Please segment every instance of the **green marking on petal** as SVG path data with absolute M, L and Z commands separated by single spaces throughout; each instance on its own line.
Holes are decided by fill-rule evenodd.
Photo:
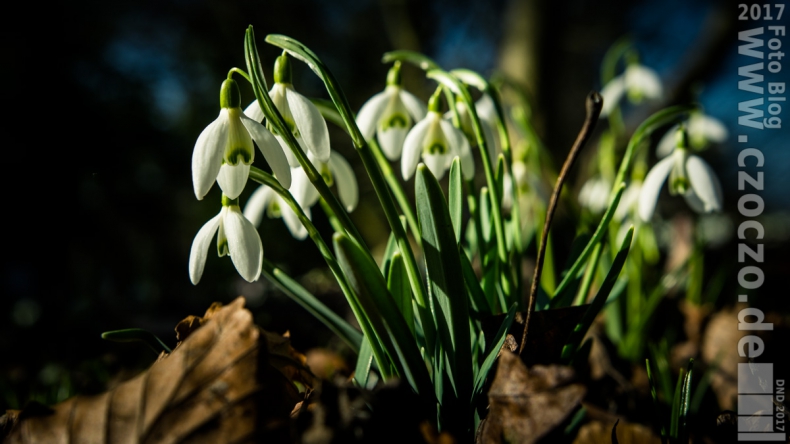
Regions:
M 334 181 L 332 173 L 328 166 L 328 164 L 323 164 L 320 169 L 320 173 L 327 185 L 327 186 L 331 187 L 334 183 Z
M 391 128 L 401 128 L 406 129 L 410 124 L 410 117 L 406 114 L 397 113 L 391 115 L 386 119 L 382 119 L 380 126 L 381 131 L 385 131 Z
M 277 199 L 273 199 L 269 204 L 267 208 L 267 216 L 271 218 L 278 218 L 282 217 L 282 211 L 278 202 Z
M 434 142 L 427 146 L 423 154 L 436 155 L 440 155 L 445 154 L 450 151 L 445 145 L 440 142 Z
M 686 194 L 690 189 L 690 182 L 687 178 L 683 177 L 675 177 L 670 186 L 670 194 L 675 195 L 679 194 L 681 195 Z
M 223 160 L 228 164 L 234 166 L 241 162 L 247 165 L 251 164 L 253 159 L 252 152 L 245 147 L 238 147 L 236 148 L 230 148 L 226 150 L 225 155 Z

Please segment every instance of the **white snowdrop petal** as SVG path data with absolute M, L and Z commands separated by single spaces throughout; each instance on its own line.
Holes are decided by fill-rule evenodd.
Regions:
M 348 212 L 353 211 L 357 206 L 359 194 L 358 189 L 358 184 L 352 168 L 348 162 L 338 153 L 332 151 L 328 164 L 337 186 L 340 199 Z
M 284 200 L 280 199 L 280 208 L 283 220 L 294 238 L 301 240 L 305 239 L 308 235 L 308 231 L 301 222 L 296 214 L 293 210 Z M 311 212 L 309 208 L 302 208 L 307 217 L 311 219 Z
M 688 192 L 683 195 L 684 199 L 692 210 L 698 213 L 706 213 L 705 204 L 695 192 L 691 188 Z
M 377 133 L 379 144 L 386 157 L 391 161 L 397 160 L 400 156 L 403 147 L 404 141 L 409 131 L 407 128 L 399 127 L 390 127 L 385 130 L 379 129 Z
M 420 158 L 423 140 L 429 128 L 430 120 L 426 118 L 418 122 L 411 130 L 408 134 L 404 142 L 404 146 L 402 154 L 401 163 L 402 175 L 404 180 L 408 180 L 414 173 Z
M 440 124 L 444 133 L 448 140 L 452 145 L 453 149 L 450 151 L 453 153 L 450 157 L 450 164 L 455 156 L 459 156 L 462 170 L 463 177 L 468 180 L 474 177 L 474 161 L 470 145 L 465 135 L 446 120 L 442 120 Z M 426 163 L 433 173 L 428 161 Z
M 663 88 L 658 74 L 653 70 L 642 65 L 630 65 L 625 72 L 626 88 L 641 91 L 645 97 L 653 99 L 660 98 L 663 93 Z
M 425 105 L 415 96 L 411 93 L 407 91 L 400 87 L 399 95 L 401 100 L 411 116 L 414 121 L 419 121 L 423 119 L 427 113 L 427 109 Z
M 248 117 L 256 122 L 261 123 L 265 116 L 257 100 L 253 100 L 248 107 L 244 109 L 243 113 Z
M 231 259 L 235 267 L 241 276 L 248 282 L 254 282 L 260 277 L 263 254 L 263 249 L 260 237 L 256 229 L 251 222 L 245 218 L 237 207 L 229 207 L 224 219 L 224 227 L 228 243 L 228 248 Z
M 475 104 L 475 108 L 479 117 L 487 122 L 494 127 L 498 118 L 495 105 L 493 99 L 487 94 L 483 94 L 480 98 Z
M 721 186 L 716 175 L 709 165 L 701 158 L 695 155 L 690 155 L 686 163 L 686 168 L 691 187 L 696 195 L 701 199 L 704 204 L 704 211 L 709 212 L 720 211 L 722 207 L 722 201 L 723 199 Z
M 189 259 L 189 273 L 191 282 L 195 285 L 199 283 L 203 273 L 211 241 L 218 228 L 222 212 L 211 219 L 201 227 L 194 239 L 191 247 Z
M 330 152 L 330 145 L 328 129 L 325 121 L 317 107 L 305 97 L 289 88 L 286 88 L 286 98 L 296 126 L 298 129 L 302 140 L 309 150 L 313 152 L 318 160 L 325 162 L 328 160 Z
M 244 217 L 251 222 L 254 226 L 259 227 L 262 221 L 265 212 L 271 200 L 275 196 L 275 192 L 267 186 L 261 185 L 250 196 L 244 208 L 243 213 Z
M 218 117 L 202 131 L 197 140 L 194 148 L 192 160 L 192 170 L 193 186 L 195 194 L 198 200 L 202 200 L 208 192 L 215 181 L 219 172 L 228 138 L 228 117 L 227 110 L 223 109 L 220 112 Z
M 362 107 L 357 115 L 356 122 L 361 132 L 365 139 L 370 139 L 376 131 L 378 121 L 388 102 L 389 96 L 386 91 L 377 94 L 370 98 Z
M 662 158 L 670 155 L 673 151 L 677 145 L 677 131 L 680 126 L 679 124 L 671 127 L 664 135 L 659 142 L 657 147 L 656 152 L 657 157 Z
M 625 92 L 625 84 L 622 76 L 618 76 L 605 85 L 600 95 L 603 97 L 603 104 L 600 116 L 605 118 L 615 108 Z
M 729 136 L 729 132 L 724 124 L 719 120 L 710 116 L 702 114 L 694 114 L 690 120 L 689 125 L 689 133 L 697 133 L 701 135 L 710 142 L 721 143 L 725 142 Z
M 236 199 L 242 192 L 246 184 L 249 174 L 250 166 L 242 163 L 235 165 L 223 164 L 220 169 L 219 173 L 217 177 L 217 181 L 224 194 L 231 199 Z
M 659 194 L 673 166 L 675 160 L 673 156 L 669 156 L 658 162 L 648 173 L 643 183 L 639 199 L 638 213 L 641 219 L 645 221 L 649 221 L 653 215 Z
M 442 179 L 453 157 L 448 154 L 432 155 L 434 154 L 425 154 L 422 158 L 423 161 L 428 168 L 435 177 L 438 180 Z
M 291 179 L 289 163 L 282 146 L 278 140 L 265 126 L 243 115 L 241 120 L 260 150 L 281 185 L 286 188 L 290 187 Z
M 308 208 L 315 204 L 320 196 L 317 190 L 308 177 L 302 168 L 293 168 L 291 171 L 294 179 L 290 191 L 302 208 Z

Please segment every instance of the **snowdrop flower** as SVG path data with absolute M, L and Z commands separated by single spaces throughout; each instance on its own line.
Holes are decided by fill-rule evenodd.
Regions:
M 296 214 L 284 199 L 272 189 L 262 184 L 250 197 L 244 209 L 243 215 L 256 227 L 260 226 L 264 213 L 271 218 L 281 217 L 294 238 L 301 240 L 307 238 L 308 232 Z M 301 167 L 292 169 L 293 182 L 290 191 L 308 218 L 312 218 L 310 207 L 318 200 L 318 194 Z
M 663 89 L 658 74 L 653 70 L 637 63 L 631 63 L 626 69 L 624 73 L 613 79 L 605 86 L 601 92 L 604 100 L 601 116 L 606 116 L 613 110 L 624 94 L 628 94 L 629 100 L 633 103 L 639 103 L 644 99 L 656 99 L 661 97 L 663 93 Z
M 241 193 L 248 178 L 250 166 L 254 158 L 253 139 L 283 186 L 290 186 L 291 178 L 285 155 L 272 134 L 262 125 L 246 116 L 240 108 L 240 94 L 237 83 L 231 79 L 226 79 L 222 85 L 220 95 L 221 110 L 218 118 L 206 127 L 199 136 L 193 152 L 192 163 L 193 186 L 197 199 L 202 200 L 216 180 L 224 194 L 231 199 L 237 198 Z
M 726 127 L 720 120 L 702 113 L 703 112 L 693 112 L 686 123 L 690 147 L 694 151 L 698 151 L 704 149 L 709 143 L 724 143 L 730 135 Z M 676 144 L 676 132 L 679 128 L 680 124 L 674 126 L 663 136 L 658 145 L 657 152 L 658 157 L 662 158 L 667 156 L 672 153 Z
M 408 134 L 404 143 L 403 155 L 401 161 L 402 173 L 404 180 L 408 180 L 414 173 L 421 156 L 423 161 L 437 179 L 441 179 L 451 164 L 454 157 L 459 156 L 463 175 L 466 180 L 474 178 L 474 163 L 469 143 L 463 133 L 442 117 L 439 111 L 439 104 L 441 90 L 437 89 L 429 103 L 429 110 L 425 118 L 416 124 Z
M 332 152 L 327 162 L 319 162 L 315 159 L 311 159 L 329 187 L 336 184 L 340 200 L 349 212 L 353 211 L 357 205 L 359 196 L 357 180 L 349 163 L 338 153 Z M 317 196 L 317 192 L 311 183 L 311 187 Z
M 262 242 L 255 227 L 243 216 L 238 204 L 238 200 L 229 198 L 223 194 L 222 199 L 222 208 L 219 214 L 207 222 L 198 232 L 192 244 L 189 260 L 189 271 L 191 282 L 196 286 L 200 280 L 204 269 L 210 243 L 217 232 L 217 246 L 219 257 L 229 255 L 240 275 L 248 282 L 255 282 L 260 277 L 263 255 Z
M 497 123 L 497 117 L 492 99 L 487 94 L 483 94 L 479 100 L 475 103 L 475 108 L 479 118 L 491 164 L 496 165 L 498 155 L 502 152 L 501 143 L 498 132 Z M 476 136 L 472 124 L 472 120 L 465 103 L 459 100 L 455 105 L 459 115 L 462 130 L 465 135 L 472 145 L 476 145 Z M 444 116 L 446 119 L 451 121 L 453 116 L 452 111 L 447 111 Z
M 285 52 L 275 60 L 274 77 L 274 84 L 269 92 L 272 101 L 302 149 L 306 153 L 311 153 L 317 158 L 323 161 L 328 161 L 330 150 L 329 132 L 325 121 L 316 106 L 308 99 L 295 91 L 293 87 L 290 60 Z M 274 135 L 282 147 L 291 167 L 301 166 L 288 145 L 280 135 Z M 253 101 L 244 112 L 260 122 L 264 115 L 257 101 Z
M 672 154 L 659 161 L 650 171 L 644 180 L 640 194 L 638 211 L 641 218 L 648 222 L 653 215 L 659 193 L 668 177 L 670 182 L 669 188 L 672 195 L 681 194 L 693 210 L 700 213 L 707 213 L 721 210 L 722 204 L 722 190 L 718 179 L 709 165 L 699 157 L 688 152 L 688 138 L 685 130 L 682 126 L 676 133 L 677 137 L 677 145 Z
M 426 114 L 425 106 L 412 94 L 403 89 L 400 71 L 400 62 L 396 62 L 389 72 L 387 78 L 387 85 L 384 91 L 375 95 L 366 102 L 359 111 L 357 118 L 357 123 L 362 134 L 367 139 L 371 139 L 375 132 L 382 150 L 388 159 L 392 161 L 397 160 L 400 156 L 406 136 L 413 122 L 421 120 Z
M 583 207 L 589 209 L 592 213 L 597 214 L 601 213 L 607 209 L 609 204 L 609 198 L 612 188 L 612 184 L 600 176 L 596 176 L 585 182 L 580 191 L 578 196 L 579 202 Z

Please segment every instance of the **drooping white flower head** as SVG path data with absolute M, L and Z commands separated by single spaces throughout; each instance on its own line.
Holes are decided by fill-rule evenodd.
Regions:
M 694 151 L 702 150 L 712 143 L 724 143 L 730 135 L 725 125 L 719 120 L 713 117 L 700 112 L 693 112 L 686 123 L 690 149 Z M 680 124 L 674 126 L 663 136 L 658 145 L 656 153 L 661 158 L 665 157 L 671 154 L 676 145 L 676 133 L 680 126 Z
M 502 152 L 501 143 L 498 132 L 497 123 L 498 119 L 493 101 L 488 94 L 483 94 L 479 100 L 475 103 L 475 108 L 479 118 L 491 164 L 496 165 L 498 155 Z M 473 129 L 472 120 L 465 103 L 459 100 L 455 105 L 459 115 L 462 131 L 470 142 L 470 146 L 476 146 L 476 136 Z M 449 111 L 444 114 L 445 119 L 452 121 L 453 115 L 452 111 Z
M 650 220 L 654 212 L 658 197 L 665 181 L 669 178 L 670 183 L 669 187 L 671 195 L 681 194 L 692 209 L 700 213 L 719 212 L 722 207 L 723 195 L 720 183 L 712 169 L 704 160 L 697 156 L 689 153 L 688 146 L 688 138 L 685 130 L 682 126 L 677 132 L 677 144 L 672 154 L 659 161 L 650 171 L 644 180 L 640 194 L 638 211 L 641 218 L 646 221 Z
M 260 224 L 265 213 L 271 218 L 281 217 L 294 238 L 301 240 L 307 238 L 308 232 L 296 214 L 284 199 L 272 189 L 262 184 L 250 197 L 244 209 L 244 216 L 257 228 Z M 292 168 L 293 182 L 290 191 L 308 218 L 311 218 L 311 207 L 317 200 L 318 194 L 301 167 Z
M 191 282 L 196 286 L 200 280 L 204 269 L 210 243 L 217 232 L 217 246 L 219 257 L 229 255 L 235 267 L 241 276 L 248 282 L 255 282 L 260 277 L 263 255 L 263 249 L 261 239 L 252 223 L 243 216 L 236 199 L 230 199 L 223 193 L 222 202 L 222 208 L 219 214 L 207 222 L 198 232 L 192 244 L 189 260 L 189 272 Z
M 221 109 L 218 118 L 206 127 L 199 136 L 193 151 L 192 164 L 193 187 L 197 198 L 201 201 L 216 180 L 224 194 L 233 199 L 237 198 L 241 193 L 247 180 L 250 166 L 254 158 L 254 140 L 279 181 L 285 186 L 290 186 L 291 178 L 285 154 L 271 133 L 262 125 L 246 116 L 240 108 L 240 94 L 236 81 L 227 78 L 222 85 L 220 95 Z
M 396 62 L 388 74 L 387 85 L 384 91 L 373 96 L 363 105 L 357 116 L 357 124 L 363 136 L 369 139 L 376 135 L 382 150 L 388 159 L 392 161 L 397 160 L 401 154 L 405 138 L 413 122 L 421 120 L 426 115 L 426 108 L 414 95 L 404 90 L 400 73 L 400 62 Z
M 295 91 L 293 87 L 290 60 L 285 52 L 276 59 L 274 71 L 274 84 L 269 92 L 272 101 L 302 149 L 306 153 L 312 153 L 315 157 L 324 161 L 328 161 L 330 150 L 329 134 L 326 122 L 317 107 L 307 98 Z M 275 135 L 283 150 L 292 168 L 300 166 L 299 162 L 288 145 L 280 135 Z M 246 114 L 259 121 L 263 119 L 264 115 L 257 101 L 253 101 L 245 110 Z
M 606 84 L 601 92 L 604 99 L 601 115 L 605 117 L 614 109 L 618 102 L 622 99 L 623 95 L 627 95 L 629 99 L 632 103 L 639 103 L 644 99 L 659 99 L 663 94 L 663 88 L 658 74 L 653 70 L 643 65 L 636 63 L 631 63 L 627 67 L 624 73 L 616 77 Z
M 587 180 L 583 185 L 578 196 L 579 202 L 583 207 L 588 209 L 594 214 L 600 214 L 608 208 L 610 193 L 612 189 L 612 184 L 601 176 L 596 176 Z
M 343 204 L 348 212 L 352 211 L 356 208 L 359 197 L 358 184 L 352 168 L 348 162 L 338 153 L 333 150 L 327 162 L 321 162 L 316 159 L 311 157 L 310 159 L 322 176 L 329 187 L 336 184 L 340 200 Z M 313 202 L 317 199 L 318 193 L 311 183 L 310 186 L 315 194 L 315 198 Z
M 429 110 L 425 118 L 417 123 L 408 134 L 404 143 L 403 155 L 401 159 L 402 176 L 406 181 L 413 175 L 421 158 L 432 173 L 437 179 L 441 179 L 451 164 L 454 157 L 460 157 L 461 170 L 464 178 L 468 180 L 474 177 L 474 163 L 469 142 L 463 133 L 442 117 L 439 111 L 441 90 L 437 89 L 429 101 Z

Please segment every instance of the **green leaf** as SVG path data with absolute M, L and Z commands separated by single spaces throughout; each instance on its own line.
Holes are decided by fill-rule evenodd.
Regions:
M 397 50 L 395 51 L 387 52 L 382 57 L 382 63 L 386 64 L 398 61 L 406 62 L 418 67 L 423 70 L 426 71 L 439 68 L 439 65 L 431 59 L 423 54 L 407 50 Z
M 501 326 L 493 338 L 485 359 L 478 372 L 473 392 L 475 397 L 481 394 L 487 377 L 500 351 L 515 317 L 516 309 L 516 302 L 510 308 Z
M 171 349 L 155 335 L 149 331 L 137 328 L 133 328 L 129 329 L 119 330 L 105 332 L 100 335 L 103 339 L 115 342 L 140 342 L 145 344 L 148 346 L 157 354 L 163 351 L 170 353 Z
M 505 162 L 504 155 L 500 153 L 497 158 L 496 168 L 495 175 L 497 185 L 497 189 L 500 190 L 499 197 L 498 195 L 499 201 L 496 205 L 502 206 L 503 192 L 504 188 Z
M 662 440 L 662 444 L 666 444 L 666 439 L 667 437 L 665 424 L 661 417 L 661 408 L 657 393 L 655 381 L 652 374 L 652 368 L 649 359 L 646 359 L 646 364 L 648 380 L 650 388 L 652 401 L 653 401 L 655 422 L 656 420 L 659 425 Z
M 387 286 L 389 290 L 402 314 L 407 325 L 413 334 L 415 330 L 414 323 L 414 318 L 411 289 L 403 260 L 400 252 L 396 252 L 392 257 L 387 278 Z
M 466 286 L 469 292 L 473 310 L 479 315 L 489 315 L 493 314 L 491 307 L 485 294 L 480 286 L 473 268 L 469 259 L 466 254 L 462 252 L 460 255 L 463 275 Z
M 690 359 L 684 379 L 681 391 L 681 397 L 678 415 L 678 442 L 683 443 L 688 442 L 687 432 L 688 420 L 688 415 L 691 399 L 691 385 L 694 360 Z
M 682 390 L 685 373 L 685 369 L 681 368 L 675 388 L 672 404 L 670 428 L 670 437 L 672 442 L 678 443 L 679 424 L 682 400 Z
M 439 305 L 434 307 L 438 317 L 443 315 L 450 332 L 450 343 L 442 337 L 443 347 L 451 360 L 447 363 L 455 385 L 457 400 L 471 400 L 472 379 L 468 300 L 466 295 L 458 243 L 452 229 L 452 223 L 447 205 L 438 182 L 425 165 L 420 163 L 417 170 L 415 194 L 416 198 L 418 220 L 422 234 L 423 246 L 429 284 L 429 295 Z
M 578 278 L 589 256 L 592 252 L 596 244 L 600 242 L 607 231 L 608 226 L 611 221 L 625 188 L 625 184 L 622 182 L 615 192 L 614 196 L 595 231 L 592 237 L 584 249 L 571 268 L 565 274 L 561 282 L 554 292 L 555 300 L 557 295 L 562 294 L 572 281 Z M 556 307 L 561 307 L 560 303 L 565 303 L 565 298 L 561 301 L 558 301 Z
M 370 343 L 367 337 L 363 337 L 362 344 L 359 351 L 354 374 L 354 380 L 360 388 L 368 388 L 370 372 L 373 359 L 373 351 Z
M 356 353 L 360 353 L 360 347 L 363 335 L 342 318 L 335 313 L 309 292 L 272 263 L 264 258 L 263 260 L 262 273 L 282 291 L 289 297 L 303 307 L 345 342 Z
M 481 187 L 480 192 L 479 205 L 480 203 L 480 215 L 481 227 L 483 238 L 479 248 L 483 251 L 482 246 L 491 242 L 493 225 L 492 220 L 492 211 L 490 195 L 488 187 Z
M 338 261 L 357 297 L 360 305 L 371 324 L 382 347 L 390 357 L 400 375 L 405 378 L 418 394 L 426 396 L 433 391 L 433 387 L 415 340 L 396 304 L 389 292 L 383 277 L 375 263 L 354 240 L 342 233 L 334 233 L 333 241 Z
M 460 162 L 459 157 L 455 157 L 452 162 L 450 169 L 448 195 L 450 217 L 452 221 L 452 225 L 456 239 L 456 243 L 460 243 L 463 205 L 463 193 Z
M 634 229 L 632 225 L 628 231 L 619 251 L 615 257 L 611 267 L 585 315 L 577 325 L 567 341 L 562 353 L 562 358 L 565 362 L 569 362 L 573 357 L 588 329 L 603 307 L 625 263 L 629 251 Z

